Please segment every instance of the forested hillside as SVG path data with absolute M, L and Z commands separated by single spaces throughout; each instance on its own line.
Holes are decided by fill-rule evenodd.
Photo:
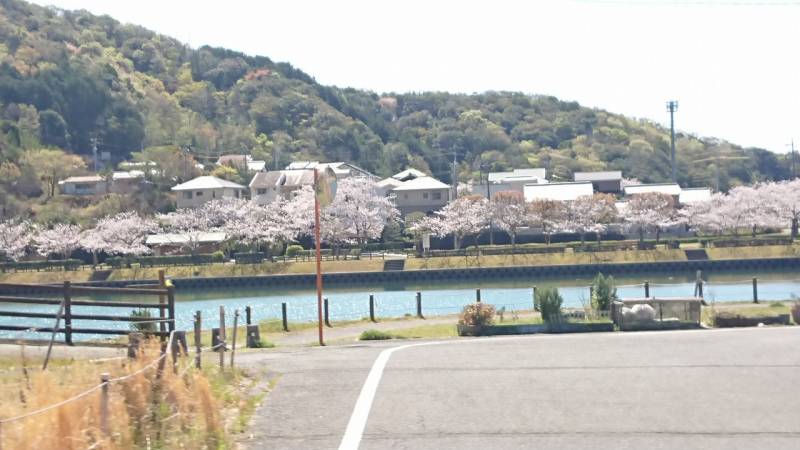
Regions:
M 425 170 L 450 183 L 449 165 L 456 154 L 461 182 L 476 177 L 482 162 L 492 170 L 531 166 L 546 166 L 554 179 L 570 179 L 573 170 L 621 169 L 626 177 L 650 183 L 669 179 L 669 133 L 660 126 L 545 96 L 532 96 L 508 92 L 489 92 L 472 96 L 443 93 L 378 93 L 319 85 L 312 77 L 286 63 L 219 48 L 192 49 L 174 39 L 83 11 L 64 11 L 36 6 L 17 0 L 0 1 L 0 196 L 27 198 L 47 194 L 42 179 L 53 180 L 41 169 L 41 156 L 25 156 L 33 150 L 58 147 L 76 155 L 90 156 L 94 138 L 100 152 L 110 152 L 114 163 L 131 158 L 132 153 L 169 147 L 179 148 L 205 163 L 205 156 L 248 152 L 278 167 L 293 159 L 346 160 L 385 177 L 410 165 Z M 718 176 L 720 188 L 762 180 L 789 177 L 789 159 L 760 149 L 744 149 L 717 139 L 704 139 L 682 134 L 678 137 L 679 182 L 686 186 L 715 185 Z

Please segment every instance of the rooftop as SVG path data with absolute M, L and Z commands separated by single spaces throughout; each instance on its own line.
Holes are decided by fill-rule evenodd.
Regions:
M 526 168 L 524 169 L 514 169 L 510 172 L 492 172 L 488 174 L 488 182 L 502 182 L 511 177 L 532 177 L 540 179 L 546 179 L 546 168 Z
M 597 171 L 593 172 L 574 172 L 574 181 L 614 181 L 622 179 L 622 171 Z
M 683 188 L 679 195 L 679 204 L 688 204 L 705 201 L 711 198 L 712 193 L 710 188 Z
M 245 186 L 212 176 L 200 176 L 184 183 L 178 185 L 171 188 L 172 191 L 194 190 L 211 189 L 224 188 L 245 189 Z
M 556 183 L 534 184 L 524 186 L 524 193 L 525 201 L 542 200 L 571 201 L 583 196 L 590 196 L 594 194 L 592 182 L 564 182 L 562 183 Z
M 103 177 L 99 175 L 90 175 L 86 176 L 75 176 L 67 178 L 58 182 L 59 185 L 70 183 L 95 183 L 105 181 Z
M 656 183 L 650 184 L 629 185 L 624 187 L 624 195 L 631 195 L 657 192 L 658 193 L 662 193 L 674 196 L 680 195 L 681 189 L 679 185 L 674 183 Z
M 409 180 L 403 183 L 399 186 L 393 189 L 393 191 L 409 191 L 413 190 L 436 189 L 449 189 L 450 186 L 440 181 L 428 176 L 423 176 Z
M 421 171 L 413 168 L 409 168 L 402 171 L 390 177 L 402 181 L 407 181 L 416 178 L 423 177 L 427 177 L 428 175 Z
M 249 185 L 250 188 L 265 188 L 274 187 L 280 185 L 280 182 L 283 177 L 283 171 L 271 171 L 267 172 L 260 172 L 256 173 L 250 182 Z

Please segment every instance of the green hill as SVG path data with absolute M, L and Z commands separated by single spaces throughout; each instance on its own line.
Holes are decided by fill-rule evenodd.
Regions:
M 430 171 L 444 181 L 451 181 L 449 165 L 456 153 L 462 181 L 476 176 L 482 162 L 492 170 L 531 166 L 546 166 L 555 179 L 570 179 L 573 171 L 621 169 L 626 177 L 648 182 L 669 180 L 669 131 L 649 121 L 634 119 L 546 96 L 532 96 L 510 92 L 488 92 L 471 96 L 444 92 L 385 94 L 323 85 L 290 64 L 219 48 L 204 47 L 193 49 L 175 39 L 84 11 L 65 11 L 37 6 L 17 0 L 0 0 L 0 165 L 0 195 L 18 198 L 39 194 L 36 189 L 23 189 L 25 174 L 21 162 L 28 151 L 46 146 L 85 156 L 90 155 L 94 138 L 100 152 L 108 152 L 117 163 L 144 149 L 165 146 L 183 148 L 204 163 L 204 157 L 228 153 L 250 152 L 280 167 L 294 159 L 347 160 L 383 176 L 411 166 Z M 719 140 L 678 134 L 679 183 L 689 186 L 715 185 L 718 172 L 720 188 L 767 179 L 781 179 L 790 176 L 787 158 L 762 149 L 744 148 Z

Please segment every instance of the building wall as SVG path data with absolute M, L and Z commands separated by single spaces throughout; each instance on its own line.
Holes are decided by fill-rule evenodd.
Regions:
M 227 188 L 217 188 L 213 189 L 207 189 L 187 191 L 180 191 L 176 193 L 177 197 L 177 208 L 194 208 L 200 206 L 205 203 L 214 200 L 225 198 L 234 198 L 241 197 L 241 189 Z M 187 193 L 191 193 L 191 196 L 187 196 Z M 236 195 L 238 191 L 240 195 Z M 199 193 L 202 195 L 197 195 Z
M 447 204 L 449 200 L 449 188 L 442 188 L 438 189 L 430 189 L 411 191 L 402 191 L 394 192 L 395 198 L 395 203 L 403 216 L 412 212 L 418 212 L 429 213 L 438 210 Z M 435 197 L 438 193 L 438 198 Z
M 65 183 L 59 186 L 62 194 L 69 195 L 89 195 L 106 194 L 106 187 L 107 183 L 104 181 L 99 182 L 73 183 Z
M 595 192 L 608 193 L 616 194 L 621 192 L 621 180 L 603 180 L 601 181 L 593 181 L 592 183 L 594 187 Z
M 126 179 L 113 181 L 110 188 L 110 193 L 123 194 L 128 194 L 133 193 L 138 190 L 141 180 L 140 178 L 134 178 L 132 179 Z

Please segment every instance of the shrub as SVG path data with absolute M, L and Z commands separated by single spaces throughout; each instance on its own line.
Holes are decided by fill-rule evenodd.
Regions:
M 541 312 L 542 319 L 546 322 L 556 321 L 560 319 L 561 315 L 561 310 L 563 302 L 563 298 L 557 288 L 542 288 L 537 294 L 539 307 Z
M 389 333 L 378 330 L 370 329 L 362 332 L 358 340 L 366 341 L 367 340 L 384 340 L 393 339 L 393 336 Z
M 800 301 L 796 301 L 792 304 L 791 309 L 791 315 L 793 320 L 795 324 L 800 325 Z
M 216 251 L 211 254 L 212 261 L 217 262 L 223 262 L 224 260 L 224 253 L 221 251 Z
M 608 311 L 613 301 L 617 300 L 617 298 L 615 283 L 613 276 L 605 277 L 602 273 L 598 273 L 593 282 L 593 289 L 591 301 L 592 308 L 599 311 Z
M 299 245 L 289 245 L 286 249 L 285 256 L 288 257 L 294 257 L 298 256 L 303 253 L 303 247 Z
M 256 342 L 253 348 L 274 348 L 275 344 L 269 341 L 263 339 Z
M 490 304 L 480 302 L 476 302 L 465 306 L 462 311 L 459 321 L 459 324 L 464 325 L 472 325 L 476 326 L 491 325 L 493 322 L 495 314 L 495 307 Z
M 130 327 L 134 330 L 140 332 L 155 332 L 157 328 L 157 324 L 154 322 L 131 322 Z M 150 319 L 153 317 L 149 309 L 143 308 L 131 311 L 131 317 Z

